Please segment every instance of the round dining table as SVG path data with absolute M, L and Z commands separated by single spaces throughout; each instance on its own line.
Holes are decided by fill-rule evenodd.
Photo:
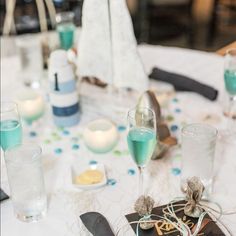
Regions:
M 123 227 L 121 235 L 135 236 L 124 215 L 134 212 L 134 203 L 137 197 L 138 183 L 138 170 L 129 153 L 126 138 L 127 133 L 125 124 L 126 116 L 125 112 L 131 107 L 135 105 L 140 94 L 130 91 L 125 91 L 121 96 L 117 96 L 111 91 L 85 83 L 79 85 L 78 89 L 82 110 L 79 125 L 69 128 L 59 128 L 54 125 L 47 93 L 47 71 L 42 81 L 43 86 L 39 90 L 46 102 L 46 109 L 43 117 L 29 126 L 23 123 L 25 142 L 34 142 L 41 146 L 43 151 L 42 159 L 46 189 L 48 200 L 48 210 L 46 216 L 41 220 L 35 223 L 23 223 L 14 217 L 12 201 L 8 200 L 1 202 L 1 236 L 83 236 L 90 235 L 79 218 L 81 214 L 93 211 L 99 212 L 105 216 L 114 232 Z M 138 45 L 138 50 L 146 71 L 148 75 L 154 66 L 164 70 L 181 74 L 213 87 L 220 92 L 217 100 L 211 101 L 193 92 L 173 92 L 167 97 L 162 109 L 165 117 L 169 117 L 166 121 L 171 130 L 171 134 L 181 143 L 181 129 L 185 124 L 194 123 L 207 123 L 217 128 L 219 133 L 227 127 L 227 119 L 223 114 L 223 107 L 225 96 L 223 73 L 224 58 L 214 53 L 180 48 L 148 45 Z M 180 187 L 181 173 L 181 145 L 177 145 L 169 150 L 163 158 L 150 161 L 145 174 L 145 183 L 147 194 L 153 197 L 156 206 L 164 204 L 182 195 Z M 213 189 L 210 200 L 219 203 L 224 212 L 236 210 L 236 144 L 225 142 L 219 135 L 217 142 L 214 166 Z M 112 151 L 104 154 L 96 154 L 88 150 L 83 140 L 83 131 L 88 122 L 97 118 L 110 118 L 116 123 L 119 134 L 119 141 Z M 104 165 L 108 181 L 106 185 L 98 189 L 82 190 L 72 184 L 71 167 L 75 164 L 85 166 L 96 162 Z M 13 49 L 10 55 L 1 55 L 1 100 L 8 100 L 14 99 L 17 92 L 24 87 L 22 81 L 18 78 L 19 64 L 18 56 Z M 220 220 L 230 231 L 232 235 L 236 235 L 236 215 L 223 215 Z M 1 151 L 1 188 L 10 195 L 4 158 Z M 158 81 L 150 80 L 150 87 L 155 91 L 161 91 Z M 112 105 L 113 99 L 122 109 L 116 111 Z M 8 39 L 1 47 L 9 47 L 13 40 Z

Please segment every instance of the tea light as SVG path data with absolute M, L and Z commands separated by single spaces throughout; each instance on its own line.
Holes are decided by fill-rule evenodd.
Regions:
M 20 114 L 25 121 L 30 123 L 33 121 L 38 119 L 43 115 L 45 106 L 43 98 L 41 95 L 30 89 L 26 89 L 22 91 L 17 95 L 17 102 L 20 113 Z
M 113 149 L 116 144 L 118 140 L 118 132 L 116 126 L 110 121 L 106 119 L 100 119 L 92 121 L 88 124 L 84 131 L 83 136 L 85 143 L 90 150 L 96 153 L 104 153 L 108 152 Z

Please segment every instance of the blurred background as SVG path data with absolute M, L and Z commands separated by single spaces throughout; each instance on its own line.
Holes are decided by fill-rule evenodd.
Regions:
M 236 40 L 236 0 L 127 0 L 127 4 L 132 17 L 135 33 L 138 43 L 159 44 L 157 45 L 174 46 L 197 49 L 199 50 L 214 51 Z M 15 34 L 35 33 L 40 31 L 36 2 L 35 0 L 16 0 L 16 4 L 14 13 L 15 27 Z M 83 0 L 53 0 L 57 12 L 69 11 L 73 11 L 75 15 L 75 25 L 81 26 L 81 20 Z M 3 31 L 3 24 L 6 11 L 6 0 L 0 0 L 0 30 L 1 36 Z M 52 29 L 50 18 L 47 14 L 47 24 L 49 29 Z

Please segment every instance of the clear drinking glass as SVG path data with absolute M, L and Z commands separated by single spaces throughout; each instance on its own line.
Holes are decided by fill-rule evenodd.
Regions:
M 7 148 L 13 147 L 21 143 L 22 141 L 22 128 L 18 111 L 17 104 L 13 102 L 1 102 L 1 108 L 0 135 L 0 145 L 4 152 Z
M 8 177 L 11 193 L 11 197 L 13 204 L 15 214 L 18 219 L 26 222 L 30 222 L 37 221 L 43 217 L 46 213 L 47 209 L 47 200 L 45 190 L 42 167 L 41 156 L 42 151 L 40 147 L 36 145 L 32 144 L 23 144 L 7 149 L 5 153 L 5 159 Z
M 40 38 L 31 36 L 32 35 L 23 35 L 25 36 L 20 36 L 16 39 L 16 43 L 20 60 L 20 76 L 23 81 L 25 85 L 34 88 L 39 88 L 43 70 L 43 62 L 42 47 L 41 43 Z
M 128 124 L 128 133 L 127 137 L 128 147 L 131 155 L 134 161 L 137 165 L 140 173 L 139 186 L 139 195 L 146 195 L 143 186 L 143 173 L 146 166 L 151 158 L 156 145 L 156 120 L 154 111 L 148 108 L 141 108 L 135 107 L 137 108 L 131 109 L 128 113 L 128 118 L 127 116 Z
M 186 187 L 186 180 L 194 176 L 199 177 L 205 187 L 205 190 L 203 194 L 206 199 L 211 193 L 212 189 L 213 167 L 217 134 L 217 130 L 213 127 L 209 125 L 205 124 L 189 124 L 182 129 L 182 163 L 181 186 L 184 191 Z
M 74 41 L 74 33 L 75 29 L 74 20 L 74 13 L 72 12 L 61 12 L 56 15 L 57 29 L 59 35 L 60 45 L 61 48 L 66 50 L 70 49 L 73 45 Z

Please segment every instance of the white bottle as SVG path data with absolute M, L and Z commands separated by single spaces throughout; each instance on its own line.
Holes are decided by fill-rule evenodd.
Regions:
M 73 71 L 72 65 L 67 61 L 67 55 L 66 51 L 62 50 L 57 50 L 52 52 L 50 56 L 49 65 L 49 71 L 50 93 L 50 102 L 52 107 L 53 117 L 54 121 L 57 126 L 66 127 L 72 126 L 76 125 L 79 121 L 79 116 L 80 112 L 78 94 L 76 90 L 76 86 L 75 75 Z

